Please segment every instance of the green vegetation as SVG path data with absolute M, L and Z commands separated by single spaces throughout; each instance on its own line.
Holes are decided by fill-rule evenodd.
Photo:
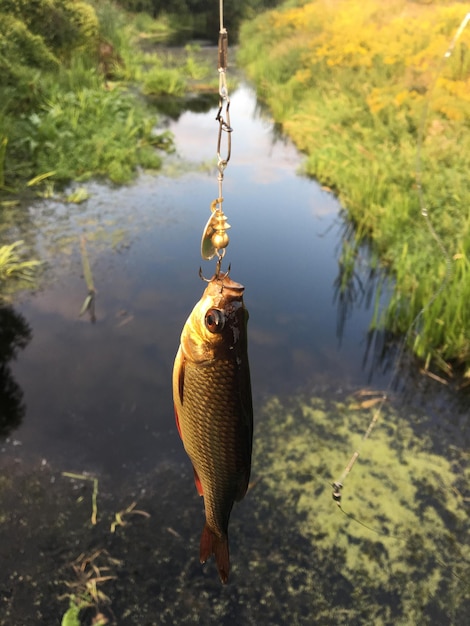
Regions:
M 395 290 L 389 306 L 377 323 L 403 335 L 424 308 L 407 340 L 427 367 L 432 362 L 451 374 L 451 366 L 465 365 L 470 373 L 470 269 L 470 221 L 468 209 L 470 201 L 470 26 L 462 32 L 450 56 L 443 61 L 446 50 L 469 8 L 464 2 L 416 2 L 397 0 L 385 3 L 378 0 L 319 0 L 312 2 L 286 2 L 282 9 L 272 11 L 242 25 L 239 60 L 257 86 L 259 96 L 269 105 L 274 117 L 306 155 L 305 172 L 337 191 L 356 228 L 356 248 L 366 240 L 395 279 Z M 421 215 L 423 205 L 448 254 L 447 260 Z M 424 200 L 421 205 L 417 190 L 417 174 L 421 180 Z M 444 290 L 439 288 L 447 277 Z
M 215 0 L 211 2 L 204 0 L 121 0 L 122 5 L 132 11 L 144 11 L 158 18 L 165 17 L 177 33 L 185 32 L 194 37 L 207 37 L 216 42 L 219 26 L 219 2 Z M 239 28 L 242 21 L 251 19 L 262 11 L 280 4 L 282 0 L 237 0 L 237 2 L 224 1 L 224 23 L 228 28 L 232 41 L 237 37 Z
M 4 284 L 8 279 L 14 278 L 22 283 L 27 282 L 32 282 L 34 279 L 34 274 L 41 262 L 34 260 L 27 260 L 21 255 L 19 251 L 23 245 L 23 241 L 17 241 L 11 244 L 0 246 L 0 294 L 3 290 Z
M 130 16 L 109 0 L 89 3 L 66 0 L 38 0 L 32 3 L 21 0 L 0 0 L 0 69 L 2 76 L 0 93 L 0 194 L 16 193 L 25 187 L 27 181 L 49 173 L 47 184 L 86 180 L 93 176 L 100 176 L 117 183 L 125 183 L 132 179 L 139 168 L 158 169 L 162 163 L 159 151 L 171 149 L 171 139 L 167 133 L 155 134 L 157 116 L 135 90 L 131 91 L 128 85 L 141 85 L 142 94 L 182 96 L 195 81 L 205 79 L 209 69 L 196 60 L 194 49 L 188 48 L 183 60 L 144 49 L 169 33 L 170 29 L 165 19 L 155 21 L 147 15 Z
M 134 77 L 139 59 L 133 58 L 136 34 L 125 14 L 109 1 L 92 4 L 67 0 L 27 2 L 20 0 L 0 0 L 0 41 L 3 53 L 0 59 L 2 75 L 0 121 L 0 183 L 2 192 L 18 192 L 27 180 L 47 172 L 52 172 L 51 179 L 62 183 L 72 179 L 82 180 L 95 176 L 102 176 L 118 183 L 127 182 L 135 175 L 138 167 L 158 168 L 162 161 L 156 149 L 171 146 L 167 136 L 155 134 L 156 117 L 135 94 L 130 93 L 125 82 L 109 82 L 130 80 Z
M 207 89 L 203 82 L 209 74 L 209 68 L 197 58 L 198 49 L 188 47 L 183 55 L 176 57 L 156 52 L 154 43 L 172 32 L 165 17 L 155 20 L 146 14 L 130 15 L 111 0 L 94 1 L 56 0 L 0 0 L 0 161 L 0 233 L 4 235 L 12 230 L 11 211 L 18 195 L 30 189 L 44 197 L 51 197 L 69 181 L 84 181 L 97 176 L 119 184 L 132 180 L 140 168 L 159 169 L 162 163 L 162 153 L 172 149 L 172 140 L 168 132 L 155 132 L 158 121 L 154 105 L 141 96 L 183 96 L 191 89 Z M 6 278 L 31 279 L 33 270 L 38 263 L 17 258 L 18 242 L 0 247 L 0 282 L 4 294 Z M 86 199 L 86 190 L 78 198 L 78 202 Z M 77 201 L 77 195 L 71 195 L 69 201 Z M 23 239 L 16 233 L 14 239 Z

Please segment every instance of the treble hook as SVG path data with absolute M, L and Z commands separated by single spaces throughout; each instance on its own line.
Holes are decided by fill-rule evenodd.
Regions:
M 200 265 L 199 271 L 199 275 L 200 279 L 208 283 L 211 282 L 211 279 L 207 279 L 203 274 L 202 268 Z
M 226 272 L 221 274 L 220 272 L 223 255 L 220 255 L 216 264 L 216 270 L 214 275 L 211 279 L 207 279 L 204 275 L 201 266 L 199 269 L 199 277 L 204 281 L 208 283 L 214 280 L 223 280 L 228 277 L 231 270 L 231 265 L 230 263 Z

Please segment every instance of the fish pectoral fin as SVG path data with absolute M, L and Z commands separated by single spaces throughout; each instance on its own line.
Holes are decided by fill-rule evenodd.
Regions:
M 179 364 L 178 379 L 178 394 L 181 405 L 183 405 L 184 390 L 185 368 L 185 359 L 186 358 L 182 357 Z
M 185 363 L 185 358 L 180 347 L 176 356 L 173 373 L 173 394 L 175 417 L 177 428 L 181 439 L 183 439 L 178 411 L 182 412 L 183 404 L 184 383 Z
M 197 491 L 200 496 L 202 496 L 204 495 L 202 485 L 196 470 L 193 465 L 194 479 Z
M 223 584 L 227 584 L 230 567 L 229 556 L 228 537 L 225 535 L 221 537 L 217 536 L 209 527 L 206 523 L 203 529 L 200 542 L 200 562 L 205 563 L 210 556 L 214 554 L 220 579 Z
M 180 438 L 182 439 L 181 427 L 180 426 L 178 414 L 176 407 L 174 407 L 175 417 L 177 428 Z

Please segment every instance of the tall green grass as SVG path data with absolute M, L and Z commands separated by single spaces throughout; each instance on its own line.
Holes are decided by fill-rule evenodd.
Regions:
M 139 47 L 141 34 L 135 26 L 132 17 L 109 0 L 73 4 L 55 0 L 38 0 L 31 15 L 27 3 L 14 3 L 0 0 L 0 45 L 4 53 L 0 65 L 6 68 L 0 86 L 0 195 L 11 194 L 24 189 L 28 180 L 54 170 L 54 175 L 48 183 L 87 179 L 93 176 L 104 177 L 116 183 L 125 183 L 134 177 L 140 168 L 160 168 L 163 151 L 172 147 L 168 133 L 157 135 L 154 130 L 158 120 L 155 109 L 145 103 L 133 83 L 137 80 L 143 81 L 142 65 L 153 66 Z M 68 48 L 65 34 L 55 37 L 54 26 L 63 28 L 73 34 Z M 181 78 L 182 90 L 188 84 Z M 148 18 L 144 24 L 154 23 Z
M 259 95 L 268 104 L 277 120 L 305 154 L 305 171 L 336 191 L 355 226 L 357 244 L 367 239 L 394 278 L 395 288 L 390 304 L 377 323 L 401 335 L 417 320 L 409 336 L 410 346 L 428 367 L 432 362 L 451 373 L 451 365 L 464 364 L 470 369 L 470 307 L 464 305 L 470 298 L 470 176 L 470 25 L 464 32 L 444 65 L 441 60 L 468 8 L 459 2 L 421 4 L 395 0 L 385 4 L 377 0 L 319 0 L 267 13 L 241 28 L 239 60 L 256 84 Z M 424 202 L 431 223 L 447 253 L 441 250 L 422 216 L 416 176 L 421 178 Z
M 134 98 L 117 90 L 109 92 L 83 88 L 77 91 L 57 92 L 51 96 L 38 113 L 33 113 L 23 120 L 24 136 L 23 140 L 39 171 L 55 170 L 55 179 L 61 181 L 69 180 L 72 173 L 75 180 L 83 181 L 93 176 L 104 176 L 117 183 L 127 182 L 132 178 L 137 167 L 158 168 L 161 164 L 161 158 L 154 148 L 163 145 L 163 137 L 152 133 L 156 119 L 148 115 L 141 103 L 136 102 Z

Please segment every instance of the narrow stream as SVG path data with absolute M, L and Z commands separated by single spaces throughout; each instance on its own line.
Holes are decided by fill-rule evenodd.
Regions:
M 272 122 L 257 105 L 254 91 L 243 81 L 232 95 L 233 152 L 224 180 L 224 209 L 232 226 L 226 258 L 233 278 L 245 285 L 249 322 L 249 348 L 256 419 L 253 492 L 234 511 L 232 525 L 233 585 L 221 588 L 212 562 L 201 568 L 198 562 L 198 544 L 203 518 L 187 461 L 174 424 L 170 382 L 172 365 L 184 321 L 204 288 L 197 271 L 211 276 L 215 263 L 200 261 L 200 236 L 217 193 L 215 109 L 204 113 L 186 112 L 170 124 L 178 152 L 160 175 L 142 173 L 134 184 L 119 189 L 96 183 L 86 185 L 91 197 L 81 206 L 45 200 L 30 208 L 21 232 L 49 262 L 43 289 L 20 298 L 2 311 L 19 344 L 15 357 L 3 365 L 5 412 L 1 419 L 0 466 L 4 468 L 3 510 L 10 511 L 0 522 L 0 554 L 5 564 L 1 583 L 5 625 L 58 624 L 69 600 L 58 599 L 74 575 L 70 563 L 82 553 L 96 554 L 96 567 L 111 567 L 114 573 L 100 607 L 112 622 L 125 625 L 197 623 L 202 624 L 460 624 L 469 606 L 467 544 L 457 549 L 469 527 L 459 508 L 465 501 L 461 483 L 448 483 L 468 473 L 468 411 L 449 412 L 449 400 L 436 392 L 430 414 L 425 404 L 385 407 L 377 436 L 363 454 L 364 464 L 348 478 L 359 508 L 343 509 L 361 520 L 356 524 L 337 509 L 331 498 L 331 483 L 341 472 L 369 424 L 375 396 L 359 394 L 387 389 L 392 375 L 390 364 L 368 341 L 374 306 L 384 306 L 388 285 L 369 269 L 366 250 L 356 265 L 355 283 L 345 297 L 338 292 L 340 252 L 349 228 L 336 197 L 299 173 L 301 157 L 289 141 L 277 136 Z M 80 256 L 80 238 L 84 240 L 97 292 L 94 322 L 79 313 L 87 292 Z M 394 502 L 390 494 L 408 508 L 404 521 L 374 508 L 376 503 Z M 99 479 L 99 523 L 90 525 L 91 484 L 85 477 Z M 114 514 L 133 503 L 151 517 L 128 514 L 126 524 L 110 530 Z M 420 544 L 414 534 L 420 520 L 431 524 Z M 361 495 L 361 483 L 376 494 L 373 503 Z M 432 564 L 422 560 L 429 550 L 438 550 Z M 430 501 L 412 501 L 424 489 Z M 64 478 L 63 472 L 82 475 L 84 480 Z M 410 395 L 423 393 L 421 378 Z M 441 473 L 441 484 L 425 477 Z M 398 533 L 393 550 L 386 542 Z M 431 500 L 437 517 L 426 512 Z M 373 527 L 367 536 L 360 523 Z M 404 592 L 413 579 L 413 592 Z
M 13 376 L 24 395 L 26 411 L 20 427 L 11 434 L 20 442 L 26 458 L 62 459 L 112 472 L 135 462 L 152 468 L 158 458 L 172 459 L 182 451 L 174 432 L 169 377 L 182 325 L 205 285 L 197 276 L 200 265 L 209 277 L 216 266 L 199 258 L 200 237 L 218 189 L 214 164 L 218 124 L 213 111 L 202 114 L 187 112 L 171 124 L 179 154 L 168 166 L 173 175 L 142 175 L 135 184 L 119 190 L 96 184 L 90 186 L 91 199 L 79 206 L 47 201 L 32 208 L 30 228 L 37 229 L 37 247 L 50 260 L 52 280 L 41 292 L 23 299 L 16 309 L 31 327 L 31 340 L 12 365 Z M 279 391 L 292 392 L 310 385 L 319 388 L 356 388 L 371 381 L 383 385 L 383 377 L 363 364 L 372 306 L 357 301 L 338 335 L 338 323 L 342 312 L 335 296 L 338 262 L 345 225 L 337 200 L 314 182 L 297 174 L 301 159 L 291 143 L 274 137 L 272 123 L 258 111 L 253 91 L 243 83 L 232 97 L 233 153 L 224 181 L 224 209 L 232 226 L 226 258 L 234 279 L 246 285 L 246 303 L 250 313 L 250 356 L 255 400 Z M 97 293 L 95 323 L 78 315 L 87 292 L 79 252 L 80 237 L 84 235 Z

